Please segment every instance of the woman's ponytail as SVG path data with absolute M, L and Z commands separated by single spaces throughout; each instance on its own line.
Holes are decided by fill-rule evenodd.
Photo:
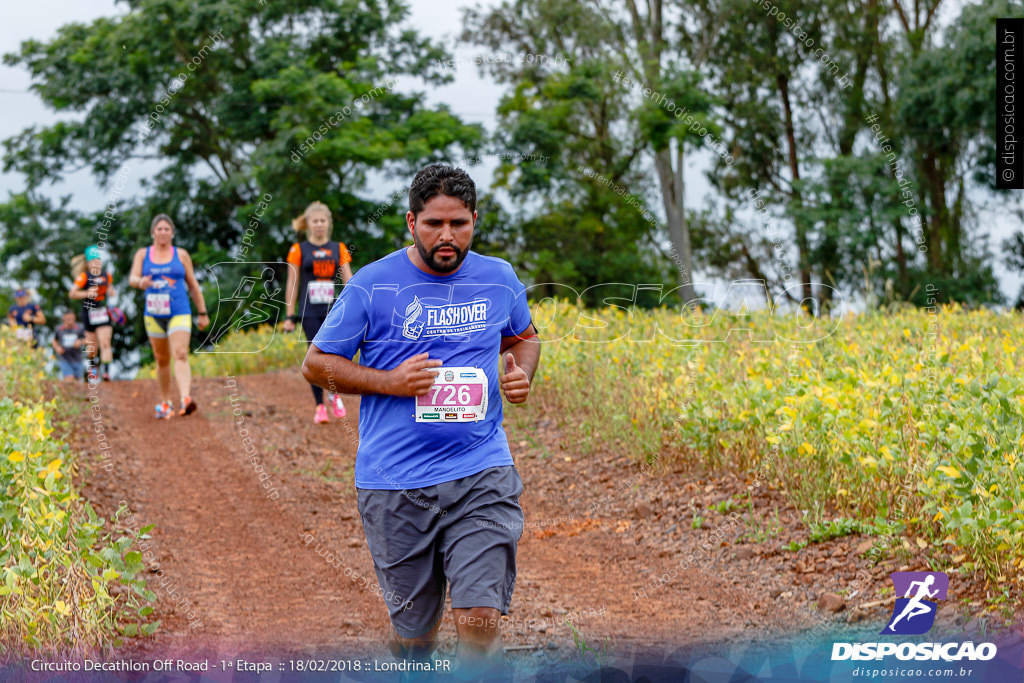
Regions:
M 78 254 L 71 259 L 71 269 L 72 279 L 77 279 L 80 275 L 86 271 L 86 257 L 82 254 Z

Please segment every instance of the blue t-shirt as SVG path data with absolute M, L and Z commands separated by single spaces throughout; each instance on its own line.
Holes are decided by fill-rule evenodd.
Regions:
M 34 316 L 39 314 L 39 303 L 28 303 L 23 306 L 18 306 L 16 303 L 7 310 L 7 315 L 14 315 L 14 328 L 30 328 L 35 326 L 35 323 L 26 323 L 22 317 L 28 312 Z
M 443 276 L 429 275 L 413 265 L 404 248 L 361 268 L 344 288 L 313 341 L 318 350 L 352 359 L 358 350 L 362 366 L 389 371 L 412 356 L 425 352 L 448 367 L 479 367 L 487 374 L 488 404 L 485 419 L 474 422 L 415 422 L 415 398 L 373 394 L 363 396 L 360 403 L 359 438 L 354 480 L 358 488 L 397 490 L 430 486 L 472 475 L 490 467 L 513 464 L 502 422 L 502 409 L 498 370 L 501 338 L 522 333 L 532 324 L 524 287 L 506 261 L 469 252 L 457 272 Z
M 32 331 L 31 336 L 37 339 L 39 331 L 33 323 L 24 321 L 22 316 L 27 312 L 33 316 L 37 315 L 40 310 L 39 304 L 34 303 L 30 303 L 22 306 L 16 304 L 12 305 L 9 309 L 8 315 L 13 315 L 14 319 L 14 327 Z

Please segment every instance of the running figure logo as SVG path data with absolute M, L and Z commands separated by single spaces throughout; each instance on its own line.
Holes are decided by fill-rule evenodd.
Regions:
M 166 275 L 160 275 L 152 280 L 152 288 L 157 289 L 163 289 L 165 286 L 171 289 L 175 289 L 177 280 Z
M 947 574 L 940 572 L 895 572 L 890 575 L 894 585 L 895 593 L 898 597 L 894 605 L 892 618 L 881 634 L 921 635 L 927 632 L 933 626 L 937 609 L 937 600 L 946 600 L 949 581 Z

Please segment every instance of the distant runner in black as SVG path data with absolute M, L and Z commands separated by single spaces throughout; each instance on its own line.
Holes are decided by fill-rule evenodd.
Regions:
M 111 381 L 110 366 L 112 362 L 112 338 L 113 330 L 108 301 L 113 293 L 112 286 L 113 280 L 110 274 L 103 266 L 101 249 L 91 244 L 85 250 L 83 255 L 72 260 L 72 267 L 75 278 L 68 297 L 82 302 L 81 322 L 84 327 L 86 336 L 86 368 L 89 382 L 97 382 L 101 376 L 103 381 Z
M 324 204 L 316 200 L 308 206 L 304 214 L 293 221 L 293 228 L 299 233 L 307 233 L 307 240 L 293 244 L 287 257 L 289 266 L 286 289 L 286 319 L 283 330 L 290 332 L 295 329 L 295 323 L 300 321 L 307 339 L 312 341 L 327 316 L 335 296 L 335 281 L 339 276 L 343 285 L 352 277 L 350 254 L 345 244 L 330 239 L 333 225 L 330 209 Z M 317 406 L 313 421 L 320 425 L 329 421 L 323 398 L 324 391 L 320 386 L 310 385 Z M 340 394 L 332 393 L 331 406 L 336 418 L 341 419 L 347 414 Z M 299 301 L 299 315 L 294 314 Z

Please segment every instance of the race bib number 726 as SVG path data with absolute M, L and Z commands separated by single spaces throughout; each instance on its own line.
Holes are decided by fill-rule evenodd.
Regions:
M 437 377 L 427 394 L 416 397 L 415 422 L 476 422 L 484 419 L 486 415 L 488 394 L 487 376 L 482 369 L 471 367 L 442 367 L 437 369 Z

